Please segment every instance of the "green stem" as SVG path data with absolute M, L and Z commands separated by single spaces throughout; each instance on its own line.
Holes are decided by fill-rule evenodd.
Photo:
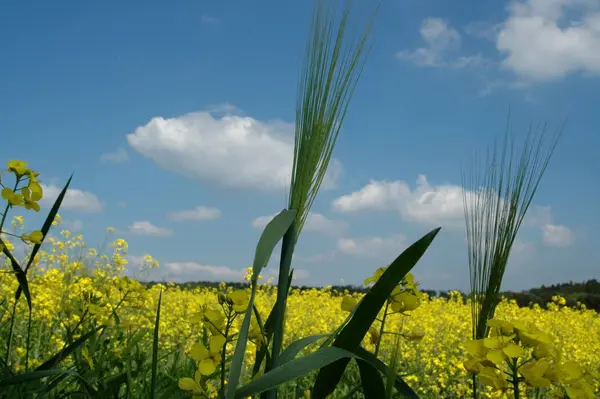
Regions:
M 287 287 L 291 267 L 291 263 L 297 237 L 297 222 L 294 221 L 284 236 L 282 241 L 281 258 L 278 280 L 278 286 L 274 324 L 271 359 L 266 368 L 265 373 L 277 367 L 280 353 L 283 344 L 285 321 L 285 314 L 288 294 Z M 266 393 L 269 399 L 277 399 L 277 389 L 274 388 Z
M 377 343 L 376 344 L 374 355 L 377 356 L 379 352 L 380 346 L 383 336 L 384 331 L 384 327 L 388 311 L 389 303 L 387 300 L 386 305 L 381 323 L 379 334 L 379 339 Z
M 228 323 L 226 324 L 224 337 L 225 335 L 226 341 L 223 347 L 221 353 L 222 362 L 221 365 L 221 376 L 220 395 L 221 399 L 225 397 L 225 360 L 226 356 L 227 338 L 229 331 L 229 329 L 233 321 L 231 317 L 231 312 L 228 315 Z
M 516 399 L 520 399 L 519 383 L 518 368 L 515 361 L 512 366 L 512 374 L 513 372 L 512 378 L 514 394 L 514 398 Z
M 5 359 L 8 366 L 10 365 L 10 357 L 11 347 L 13 336 L 14 328 L 14 324 L 16 313 L 17 300 L 14 302 L 11 317 L 11 322 L 9 330 L 9 335 L 8 339 L 6 355 Z

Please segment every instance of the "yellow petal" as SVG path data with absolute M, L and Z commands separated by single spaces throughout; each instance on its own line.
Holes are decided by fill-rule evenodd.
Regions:
M 187 377 L 186 378 L 182 378 L 178 380 L 178 385 L 181 390 L 188 391 L 193 391 L 200 390 L 200 386 L 198 384 L 194 379 Z
M 505 359 L 505 355 L 501 349 L 494 349 L 487 353 L 486 358 L 492 362 L 497 365 L 503 364 Z
M 193 345 L 188 355 L 190 358 L 198 362 L 202 361 L 203 360 L 209 356 L 208 350 L 202 344 L 198 343 Z
M 14 192 L 9 188 L 3 188 L 1 192 L 1 195 L 4 200 L 9 200 L 14 194 Z
M 505 347 L 503 349 L 503 353 L 512 358 L 517 358 L 522 356 L 524 352 L 522 348 L 516 344 L 510 343 Z
M 212 337 L 211 338 L 209 342 L 210 350 L 211 353 L 219 353 L 221 350 L 226 341 L 225 337 L 219 334 Z
M 206 376 L 210 375 L 214 373 L 216 369 L 216 366 L 212 358 L 207 358 L 200 362 L 198 369 L 202 375 L 206 375 Z
M 483 344 L 482 340 L 470 340 L 464 343 L 464 345 L 467 352 L 467 353 L 475 357 L 479 357 L 483 355 L 486 351 L 486 349 L 483 345 Z

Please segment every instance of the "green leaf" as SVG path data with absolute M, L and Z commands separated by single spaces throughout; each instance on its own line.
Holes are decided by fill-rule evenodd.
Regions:
M 250 323 L 254 306 L 254 300 L 256 293 L 257 279 L 260 272 L 268 263 L 274 249 L 277 244 L 286 233 L 295 220 L 296 214 L 296 210 L 283 210 L 268 223 L 263 232 L 256 247 L 255 256 L 253 264 L 252 287 L 251 295 L 239 333 L 233 357 L 230 365 L 229 376 L 226 394 L 226 399 L 233 399 L 239 380 L 244 360 Z
M 360 346 L 351 351 L 356 355 L 364 361 L 369 363 L 383 374 L 388 374 L 388 367 L 372 353 Z M 399 375 L 395 379 L 394 387 L 396 388 L 397 392 L 401 394 L 405 399 L 419 399 L 418 395 L 414 391 Z
M 75 375 L 76 373 L 68 370 L 54 369 L 49 369 L 47 370 L 35 370 L 27 373 L 21 374 L 16 375 L 2 380 L 0 380 L 0 387 L 5 387 L 10 386 L 17 385 L 30 382 L 53 376 L 66 374 L 69 375 Z
M 361 381 L 362 391 L 366 399 L 381 399 L 385 397 L 386 393 L 385 386 L 380 372 L 368 362 L 362 360 L 356 359 L 358 365 Z
M 36 368 L 35 371 L 41 371 L 53 369 L 56 366 L 63 360 L 66 358 L 78 348 L 85 343 L 85 341 L 91 337 L 106 326 L 102 325 L 80 337 L 72 343 L 65 347 L 52 357 L 48 360 Z
M 152 355 L 152 359 L 151 382 L 151 391 L 150 395 L 152 399 L 154 399 L 156 395 L 157 370 L 158 362 L 158 343 L 159 333 L 160 315 L 162 295 L 162 289 L 160 290 L 156 316 L 155 323 L 153 340 Z
M 255 358 L 255 362 L 253 367 L 252 376 L 255 376 L 258 372 L 265 356 L 267 357 L 267 363 L 269 360 L 267 346 L 263 345 L 258 348 L 257 349 Z M 275 310 L 277 305 L 277 300 L 271 310 L 268 317 L 264 324 L 264 335 L 267 342 L 270 342 L 273 332 Z M 293 277 L 293 269 L 292 269 L 288 278 L 288 283 L 285 291 L 289 293 L 289 291 Z
M 285 363 L 294 359 L 301 350 L 305 347 L 323 338 L 329 337 L 329 334 L 320 334 L 303 338 L 296 341 L 292 343 L 281 353 L 280 358 L 280 364 Z
M 285 289 L 287 282 L 286 278 L 289 274 L 296 241 L 297 224 L 294 219 L 289 229 L 285 234 L 283 238 L 281 252 L 281 259 L 278 280 L 278 287 L 274 321 L 273 339 L 271 349 L 271 355 L 270 362 L 266 363 L 265 371 L 267 372 L 275 368 L 279 363 L 279 357 L 283 342 L 285 322 L 285 313 L 287 305 L 287 299 L 288 293 Z M 275 391 L 269 393 L 269 399 L 276 399 Z
M 65 186 L 55 201 L 40 231 L 43 233 L 42 243 L 50 229 L 54 220 L 56 215 L 58 212 L 71 181 L 73 176 L 73 173 L 68 180 Z M 24 272 L 26 274 L 28 270 L 36 256 L 42 244 L 35 244 L 29 257 L 29 259 Z M 15 294 L 15 298 L 18 302 L 22 291 L 25 292 L 26 298 L 28 297 L 29 293 L 28 289 L 27 292 L 23 291 L 25 287 L 20 284 Z M 28 303 L 31 309 L 31 300 L 29 295 Z
M 21 292 L 24 292 L 28 306 L 30 312 L 32 308 L 32 303 L 31 296 L 25 271 L 21 267 L 17 261 L 10 252 L 5 244 L 0 237 L 0 245 L 2 245 L 3 249 L 2 251 L 10 261 L 13 270 L 16 278 L 19 284 L 16 293 L 17 301 L 19 298 Z
M 296 216 L 296 210 L 286 210 L 284 209 L 267 224 L 260 238 L 256 248 L 253 266 L 253 275 L 257 276 L 263 268 L 267 265 L 275 247 L 290 227 Z
M 358 347 L 379 313 L 392 291 L 415 265 L 426 251 L 441 228 L 436 228 L 409 247 L 391 263 L 380 278 L 368 292 L 357 307 L 353 317 L 341 331 L 332 346 L 346 349 L 351 351 Z M 325 398 L 335 390 L 347 366 L 349 359 L 342 359 L 324 368 L 319 373 L 313 387 L 312 398 L 317 399 Z
M 236 390 L 235 395 L 236 399 L 246 398 L 261 392 L 271 389 L 289 381 L 305 376 L 311 372 L 343 358 L 358 358 L 355 354 L 343 349 L 334 347 L 322 348 L 310 354 L 309 354 L 280 365 L 276 368 L 268 372 Z

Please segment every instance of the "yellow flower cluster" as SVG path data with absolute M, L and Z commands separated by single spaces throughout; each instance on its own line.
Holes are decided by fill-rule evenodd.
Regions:
M 510 388 L 519 389 L 519 383 L 523 382 L 533 388 L 551 388 L 556 387 L 566 392 L 571 399 L 592 399 L 596 397 L 592 388 L 594 381 L 600 378 L 600 373 L 590 370 L 587 374 L 574 360 L 563 362 L 561 353 L 553 346 L 554 340 L 552 336 L 536 327 L 533 323 L 526 323 L 517 320 L 510 322 L 498 319 L 492 319 L 487 322 L 490 329 L 490 337 L 470 341 L 465 344 L 469 359 L 464 364 L 465 369 L 479 376 L 482 382 L 498 391 L 506 391 Z
M 233 291 L 224 284 L 217 288 L 184 289 L 174 284 L 158 284 L 148 288 L 132 278 L 123 277 L 124 267 L 122 261 L 128 250 L 127 241 L 116 238 L 111 243 L 112 253 L 102 254 L 86 246 L 82 236 L 63 231 L 50 234 L 27 274 L 33 299 L 32 324 L 35 336 L 30 345 L 29 367 L 40 364 L 65 346 L 68 330 L 75 338 L 87 332 L 92 325 L 110 325 L 103 333 L 108 342 L 101 355 L 88 349 L 81 353 L 87 365 L 98 369 L 101 358 L 124 356 L 129 338 L 118 331 L 146 331 L 136 343 L 143 348 L 150 348 L 159 292 L 162 296 L 159 348 L 165 353 L 179 350 L 195 362 L 195 372 L 178 374 L 180 388 L 193 394 L 217 397 L 223 368 L 223 360 L 231 357 L 249 297 L 249 289 Z M 406 339 L 399 341 L 398 371 L 422 398 L 462 398 L 471 395 L 471 374 L 466 368 L 479 373 L 480 380 L 488 385 L 480 393 L 481 398 L 512 398 L 505 386 L 497 377 L 499 371 L 511 371 L 498 364 L 514 358 L 519 359 L 517 375 L 525 392 L 551 386 L 567 389 L 572 398 L 598 396 L 600 384 L 595 375 L 600 364 L 600 316 L 592 310 L 565 307 L 562 298 L 557 298 L 545 309 L 539 306 L 521 308 L 514 302 L 503 300 L 496 309 L 496 320 L 491 321 L 492 335 L 479 343 L 471 342 L 471 308 L 458 293 L 452 293 L 448 299 L 431 298 L 419 291 L 413 277 L 409 274 L 394 291 L 363 343 L 364 348 L 372 352 L 379 348 L 378 357 L 388 364 L 393 353 L 398 330 Z M 284 347 L 303 337 L 329 333 L 339 326 L 362 298 L 362 294 L 335 291 L 328 287 L 324 289 L 291 289 L 286 313 Z M 28 309 L 24 300 L 17 305 L 12 363 L 18 371 L 23 371 Z M 17 282 L 12 273 L 1 272 L 0 277 L 0 325 L 9 325 Z M 257 346 L 265 342 L 259 325 L 253 317 L 242 377 L 249 380 Z M 277 287 L 259 284 L 255 304 L 263 323 L 275 303 Z M 12 225 L 14 230 L 23 230 L 23 217 L 14 217 Z M 366 283 L 372 283 L 382 276 L 385 269 L 379 269 Z M 149 254 L 144 260 L 154 268 L 159 264 Z M 2 256 L 3 271 L 12 271 L 8 260 Z M 299 357 L 316 349 L 314 345 L 304 348 Z M 61 220 L 58 216 L 52 229 L 60 228 Z M 357 372 L 350 367 L 348 373 Z

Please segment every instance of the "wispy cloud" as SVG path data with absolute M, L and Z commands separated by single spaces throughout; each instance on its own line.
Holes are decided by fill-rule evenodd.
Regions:
M 180 222 L 183 221 L 206 221 L 218 219 L 222 216 L 222 212 L 217 208 L 201 206 L 198 206 L 193 209 L 174 212 L 168 213 L 168 218 L 171 220 Z
M 128 161 L 129 159 L 127 151 L 123 148 L 122 149 L 121 147 L 116 150 L 112 152 L 105 153 L 101 155 L 100 159 L 102 162 L 119 163 L 123 163 Z
M 173 234 L 173 232 L 167 228 L 159 227 L 154 225 L 148 221 L 137 221 L 132 223 L 129 227 L 129 232 L 134 235 L 151 236 L 169 236 Z

